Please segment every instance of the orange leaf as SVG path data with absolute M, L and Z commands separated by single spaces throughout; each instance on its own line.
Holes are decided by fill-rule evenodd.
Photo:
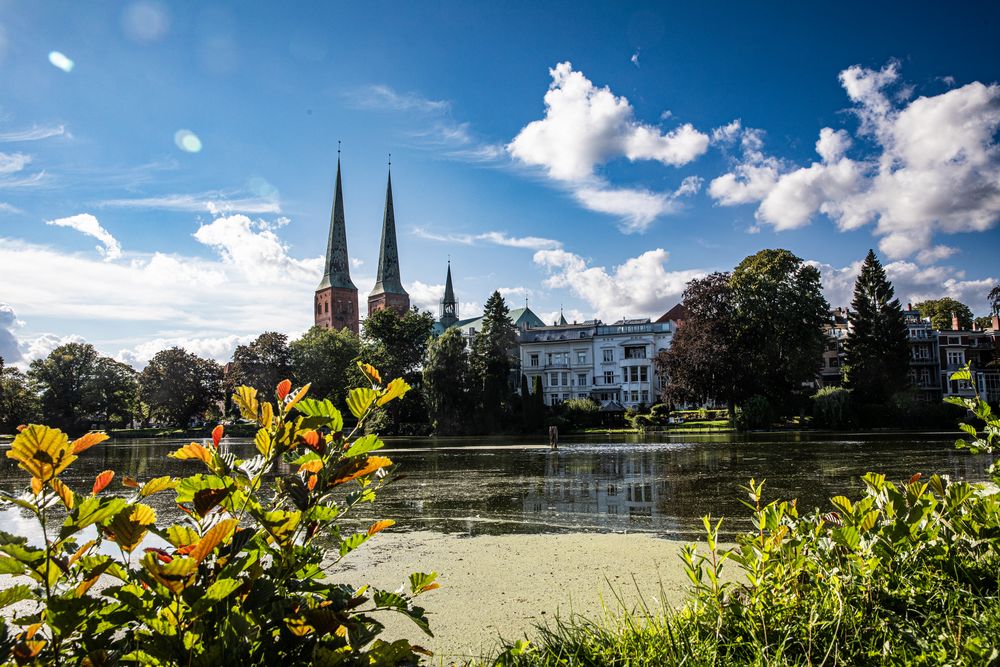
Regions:
M 321 436 L 316 430 L 310 430 L 303 434 L 303 438 L 304 444 L 313 450 L 322 453 L 319 444 Z
M 318 478 L 316 474 L 311 474 L 308 479 L 307 486 L 310 491 L 314 490 L 317 483 Z
M 72 510 L 74 506 L 74 495 L 71 489 L 58 478 L 53 478 L 49 483 L 59 496 L 68 510 Z
M 338 469 L 333 482 L 334 485 L 345 483 L 373 473 L 392 464 L 392 461 L 388 457 L 372 456 L 362 460 L 352 459 Z
M 374 384 L 381 385 L 381 379 L 379 371 L 373 366 L 369 364 L 361 362 L 357 362 L 359 368 Z
M 285 379 L 280 382 L 277 386 L 277 395 L 279 400 L 283 401 L 289 393 L 292 387 L 291 380 Z
M 312 473 L 316 473 L 323 468 L 323 461 L 320 459 L 314 459 L 304 463 L 300 466 L 299 471 L 300 472 L 306 471 Z
M 306 396 L 312 384 L 306 384 L 298 390 L 294 396 L 288 400 L 284 407 L 286 413 L 290 411 L 294 406 Z
M 422 593 L 426 592 L 440 588 L 440 583 L 434 582 L 422 587 L 419 592 Z
M 201 563 L 217 546 L 231 535 L 238 523 L 238 519 L 226 519 L 218 523 L 214 526 L 204 535 L 191 552 L 190 557 Z
M 395 520 L 381 520 L 375 523 L 370 526 L 367 532 L 368 536 L 372 536 L 396 524 Z
M 208 450 L 200 444 L 192 442 L 167 455 L 180 460 L 200 460 L 207 464 L 211 462 L 212 456 Z
M 920 480 L 922 476 L 922 473 L 918 472 L 911 476 L 909 480 L 908 484 L 914 484 Z
M 101 492 L 113 479 L 116 473 L 112 470 L 105 470 L 96 477 L 93 487 L 92 495 L 95 495 Z
M 21 424 L 16 427 L 16 429 L 19 433 L 27 428 L 27 425 L 23 424 Z
M 36 477 L 31 477 L 31 488 L 34 495 L 39 495 L 43 487 L 42 480 Z
M 129 476 L 124 476 L 122 480 L 122 485 L 129 488 L 139 488 L 140 484 L 133 478 Z
M 95 545 L 96 545 L 96 540 L 90 540 L 78 548 L 76 552 L 70 557 L 69 564 L 71 565 L 77 561 L 87 551 Z
M 93 432 L 85 435 L 78 439 L 73 441 L 71 445 L 73 454 L 78 454 L 95 445 L 108 439 L 108 435 L 104 433 L 97 433 Z
M 221 425 L 217 425 L 212 432 L 212 438 L 214 446 L 217 448 L 222 438 L 224 431 L 224 427 Z

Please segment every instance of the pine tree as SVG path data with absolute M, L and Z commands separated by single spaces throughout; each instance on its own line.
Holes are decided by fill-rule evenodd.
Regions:
M 483 424 L 488 431 L 495 431 L 501 426 L 501 422 L 509 408 L 509 400 L 513 392 L 510 383 L 510 373 L 512 365 L 512 354 L 516 346 L 516 329 L 509 315 L 509 309 L 499 291 L 494 291 L 485 304 L 482 330 L 477 333 L 473 341 L 472 352 L 470 360 L 478 394 L 480 414 Z
M 905 322 L 899 300 L 894 298 L 894 289 L 874 252 L 870 249 L 855 285 L 850 318 L 851 327 L 846 342 L 846 362 L 845 366 L 846 384 L 853 392 L 854 399 L 860 403 L 879 404 L 886 402 L 892 395 L 906 388 L 908 383 L 909 347 Z

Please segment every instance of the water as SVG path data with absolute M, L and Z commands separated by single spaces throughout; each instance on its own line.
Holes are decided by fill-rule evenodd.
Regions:
M 798 434 L 794 433 L 657 437 L 603 436 L 562 443 L 555 453 L 538 441 L 509 439 L 393 440 L 384 451 L 397 463 L 395 481 L 381 494 L 373 512 L 367 509 L 355 519 L 362 524 L 376 517 L 396 519 L 401 529 L 437 531 L 463 535 L 569 532 L 643 532 L 688 539 L 700 535 L 702 514 L 726 518 L 727 532 L 748 528 L 747 511 L 739 502 L 743 496 L 738 487 L 752 477 L 767 480 L 766 493 L 769 498 L 798 499 L 800 509 L 829 508 L 828 497 L 861 489 L 860 476 L 868 471 L 882 472 L 893 481 L 906 480 L 914 473 L 938 473 L 972 481 L 985 479 L 989 457 L 954 450 L 954 434 Z M 185 476 L 200 471 L 200 465 L 165 457 L 184 441 L 135 441 L 104 443 L 86 452 L 62 478 L 77 491 L 88 492 L 97 473 L 112 468 L 119 474 L 111 487 L 118 490 L 123 473 L 143 481 L 161 475 Z M 14 508 L 0 512 L 0 529 L 27 535 L 35 529 L 26 514 Z M 24 478 L 12 460 L 0 458 L 0 488 L 13 493 L 23 490 Z M 172 493 L 164 492 L 149 499 L 160 516 L 176 517 Z M 228 440 L 226 446 L 248 454 L 253 448 L 248 440 Z

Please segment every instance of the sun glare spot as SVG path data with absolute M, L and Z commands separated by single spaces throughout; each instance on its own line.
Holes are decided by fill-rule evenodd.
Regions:
M 164 37 L 170 28 L 170 17 L 165 7 L 161 3 L 148 0 L 141 0 L 130 5 L 123 11 L 121 20 L 123 29 L 128 38 L 138 43 L 150 43 L 158 41 Z
M 65 72 L 71 72 L 75 65 L 74 61 L 59 51 L 51 51 L 48 57 L 51 64 Z
M 197 153 L 201 151 L 202 147 L 202 143 L 198 136 L 190 130 L 184 129 L 180 129 L 175 133 L 174 138 L 175 143 L 181 150 L 192 153 Z

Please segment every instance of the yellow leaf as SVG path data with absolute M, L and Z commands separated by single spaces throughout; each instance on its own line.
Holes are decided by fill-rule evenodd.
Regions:
M 257 422 L 259 407 L 256 388 L 245 386 L 241 386 L 236 389 L 233 395 L 234 402 L 240 410 L 242 416 L 245 419 Z
M 67 509 L 72 510 L 74 506 L 74 495 L 71 489 L 60 480 L 54 477 L 50 482 L 50 485 L 63 502 Z
M 411 387 L 401 378 L 396 378 L 390 382 L 388 386 L 383 390 L 377 404 L 381 406 L 395 399 L 403 396 Z
M 366 533 L 370 536 L 372 536 L 396 524 L 395 520 L 381 520 L 371 525 Z
M 200 460 L 207 464 L 211 462 L 212 456 L 208 450 L 200 444 L 192 442 L 169 454 L 170 457 L 181 460 Z
M 307 384 L 299 389 L 297 393 L 284 405 L 284 411 L 287 413 L 300 401 L 306 396 L 312 384 Z
M 175 594 L 179 594 L 191 581 L 197 571 L 199 563 L 192 558 L 175 558 L 168 563 L 162 563 L 154 552 L 146 553 L 141 562 L 143 566 L 154 578 L 159 583 Z
M 91 432 L 72 442 L 72 451 L 74 454 L 78 454 L 95 445 L 108 439 L 109 437 L 106 433 Z
M 138 546 L 148 531 L 147 527 L 155 522 L 155 513 L 151 507 L 140 504 L 127 506 L 118 513 L 105 528 L 111 539 L 117 543 L 125 551 L 130 553 Z
M 36 496 L 40 494 L 42 490 L 43 486 L 42 480 L 35 477 L 32 477 L 30 482 L 32 493 Z
M 269 402 L 263 402 L 260 407 L 260 412 L 259 425 L 265 429 L 270 429 L 273 421 L 274 414 L 273 405 Z
M 175 547 L 179 548 L 196 544 L 199 540 L 199 535 L 193 528 L 186 526 L 176 524 L 168 527 L 165 536 L 168 542 Z
M 373 456 L 362 459 L 351 459 L 340 467 L 335 474 L 333 484 L 337 485 L 345 483 L 371 474 L 382 468 L 392 465 L 392 461 L 388 457 Z
M 33 476 L 43 481 L 47 481 L 58 474 L 77 458 L 71 451 L 67 435 L 61 431 L 44 426 L 32 424 L 21 431 L 15 438 L 5 456 L 19 462 L 19 466 Z
M 77 561 L 82 555 L 96 544 L 96 540 L 90 540 L 78 548 L 76 552 L 73 554 L 69 560 L 69 564 L 71 565 Z
M 381 379 L 379 371 L 373 366 L 359 361 L 358 366 L 362 373 L 368 377 L 374 384 L 379 385 L 381 384 Z
M 270 458 L 273 447 L 273 439 L 270 434 L 266 429 L 262 428 L 257 431 L 255 438 L 255 445 L 259 453 L 266 458 Z
M 140 497 L 145 497 L 164 490 L 176 488 L 178 481 L 168 476 L 162 476 L 148 481 L 144 484 L 139 492 Z
M 348 407 L 354 416 L 359 419 L 366 413 L 378 395 L 375 391 L 369 388 L 355 388 L 350 391 L 346 400 Z
M 146 526 L 154 524 L 156 520 L 156 514 L 153 508 L 142 503 L 133 505 L 133 510 L 129 517 L 130 520 L 142 526 Z
M 232 534 L 238 524 L 238 519 L 226 519 L 218 523 L 209 530 L 199 541 L 190 553 L 190 557 L 196 561 L 200 562 L 210 554 L 215 548 Z

